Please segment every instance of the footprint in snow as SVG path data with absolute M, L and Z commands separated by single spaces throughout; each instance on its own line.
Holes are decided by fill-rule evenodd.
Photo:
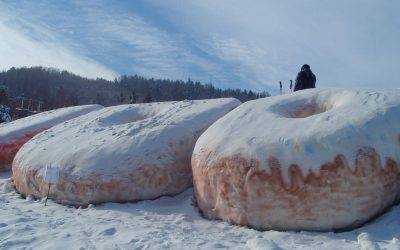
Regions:
M 117 230 L 115 229 L 117 228 L 109 228 L 101 232 L 101 235 L 107 236 L 111 236 L 115 234 Z

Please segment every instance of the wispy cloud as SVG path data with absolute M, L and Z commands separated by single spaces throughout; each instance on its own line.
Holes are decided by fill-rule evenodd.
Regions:
M 137 2 L 124 6 L 104 1 L 76 1 L 55 3 L 51 1 L 44 1 L 34 2 L 23 1 L 10 3 L 8 7 L 15 10 L 11 17 L 19 20 L 9 24 L 9 29 L 23 34 L 26 40 L 38 40 L 38 44 L 55 45 L 59 47 L 67 48 L 71 55 L 84 57 L 117 70 L 119 74 L 138 74 L 148 77 L 178 79 L 187 79 L 188 77 L 205 82 L 226 82 L 225 77 L 220 70 L 220 66 L 204 57 L 193 51 L 196 47 L 190 37 L 183 33 L 167 31 L 165 22 L 150 19 L 147 13 L 136 13 Z M 20 23 L 35 23 L 38 32 L 32 32 L 31 28 Z M 67 68 L 59 63 L 55 63 L 54 67 Z
M 359 0 L 351 1 L 340 0 L 336 1 L 318 0 L 292 1 L 257 0 L 247 1 L 214 1 L 210 0 L 192 1 L 166 0 L 162 2 L 163 7 L 172 13 L 169 17 L 172 22 L 178 25 L 179 29 L 208 41 L 208 46 L 228 65 L 235 65 L 246 75 L 238 74 L 238 80 L 244 83 L 246 78 L 253 75 L 253 81 L 260 86 L 267 85 L 276 86 L 279 80 L 286 82 L 294 78 L 302 63 L 310 63 L 317 76 L 320 87 L 331 87 L 335 86 L 346 87 L 392 87 L 400 84 L 395 73 L 400 61 L 400 36 L 398 32 L 400 25 L 400 17 L 397 12 L 400 7 L 399 1 L 390 0 L 385 2 L 373 0 L 363 1 Z M 156 5 L 160 5 L 159 1 L 152 1 Z M 235 71 L 229 73 L 237 74 Z
M 68 48 L 69 47 L 50 32 L 41 26 L 38 26 L 26 19 L 17 15 L 12 9 L 0 4 L 0 34 L 2 34 L 2 39 L 0 39 L 0 68 L 4 70 L 12 67 L 25 66 L 34 66 L 41 65 L 47 67 L 53 67 L 68 70 L 80 75 L 92 78 L 101 77 L 109 79 L 113 79 L 118 74 L 104 65 L 89 58 L 81 55 Z
M 24 65 L 42 65 L 62 68 L 87 76 L 99 76 L 111 78 L 119 74 L 138 74 L 148 77 L 178 79 L 190 78 L 206 82 L 211 82 L 221 87 L 238 87 L 262 90 L 275 90 L 280 80 L 286 84 L 294 78 L 302 63 L 309 63 L 317 76 L 317 85 L 321 87 L 393 87 L 399 84 L 396 73 L 400 62 L 400 37 L 398 33 L 400 18 L 396 11 L 400 6 L 396 0 L 381 1 L 373 0 L 336 1 L 318 0 L 293 1 L 257 0 L 248 1 L 228 0 L 201 0 L 190 1 L 172 0 L 158 1 L 154 0 L 120 1 L 52 1 L 48 0 L 28 1 L 0 2 L 0 32 L 4 38 L 0 40 L 0 68 Z
M 90 23 L 91 34 L 86 35 L 93 41 L 93 46 L 100 43 L 103 49 L 107 50 L 107 55 L 113 54 L 117 54 L 119 63 L 125 63 L 120 68 L 123 73 L 130 74 L 134 73 L 148 77 L 178 79 L 187 79 L 188 77 L 205 82 L 215 82 L 219 83 L 228 82 L 226 78 L 226 73 L 217 60 L 209 57 L 208 52 L 202 50 L 189 34 L 175 30 L 167 30 L 165 20 L 158 20 L 163 17 L 154 15 L 150 18 L 148 13 L 135 13 L 135 5 L 129 5 L 125 10 L 119 6 L 109 6 L 99 1 L 96 6 L 81 2 L 78 7 L 84 14 L 87 23 Z M 109 10 L 114 7 L 113 11 Z

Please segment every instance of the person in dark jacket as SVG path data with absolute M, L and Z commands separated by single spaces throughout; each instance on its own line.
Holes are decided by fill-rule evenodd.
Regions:
M 298 74 L 295 81 L 294 91 L 296 91 L 311 88 L 315 88 L 316 78 L 312 71 L 311 70 L 309 65 L 308 64 L 304 64 L 301 68 L 301 70 Z

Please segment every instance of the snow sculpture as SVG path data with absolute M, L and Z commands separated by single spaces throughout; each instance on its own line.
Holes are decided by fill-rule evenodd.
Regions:
M 334 90 L 312 90 L 301 91 L 288 95 L 266 98 L 247 102 L 217 121 L 205 131 L 196 143 L 192 159 L 195 196 L 199 207 L 207 218 L 218 218 L 240 225 L 245 225 L 260 229 L 328 231 L 343 230 L 359 226 L 380 213 L 400 199 L 400 91 Z
M 153 199 L 163 195 L 174 195 L 185 190 L 192 185 L 191 156 L 195 142 L 202 132 L 216 120 L 240 104 L 238 100 L 231 98 L 222 99 L 156 103 L 123 105 L 106 108 L 72 120 L 66 125 L 56 126 L 37 136 L 27 143 L 18 153 L 13 163 L 13 177 L 17 190 L 24 195 L 32 195 L 38 197 L 45 197 L 47 189 L 44 179 L 46 165 L 57 166 L 60 170 L 60 183 L 51 187 L 50 197 L 60 203 L 74 205 L 83 205 L 107 202 L 120 202 L 135 201 L 145 199 Z
M 11 169 L 12 160 L 18 151 L 22 146 L 24 144 L 34 136 L 39 133 L 55 125 L 76 117 L 102 108 L 100 105 L 87 105 L 83 106 L 79 106 L 63 108 L 44 112 L 17 120 L 9 123 L 0 124 L 0 171 L 9 170 Z

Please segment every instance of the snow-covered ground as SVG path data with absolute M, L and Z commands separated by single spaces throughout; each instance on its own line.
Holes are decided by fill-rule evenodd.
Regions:
M 23 199 L 13 189 L 11 179 L 11 172 L 0 173 L 0 249 L 192 249 L 343 249 L 400 249 L 400 206 L 393 207 L 390 211 L 364 226 L 349 232 L 341 233 L 284 232 L 270 231 L 261 232 L 248 228 L 230 225 L 221 221 L 212 221 L 202 218 L 192 201 L 193 197 L 192 188 L 174 197 L 162 197 L 155 200 L 121 204 L 109 203 L 78 209 L 57 204 L 49 200 L 45 208 L 43 200 L 35 200 L 30 197 Z

